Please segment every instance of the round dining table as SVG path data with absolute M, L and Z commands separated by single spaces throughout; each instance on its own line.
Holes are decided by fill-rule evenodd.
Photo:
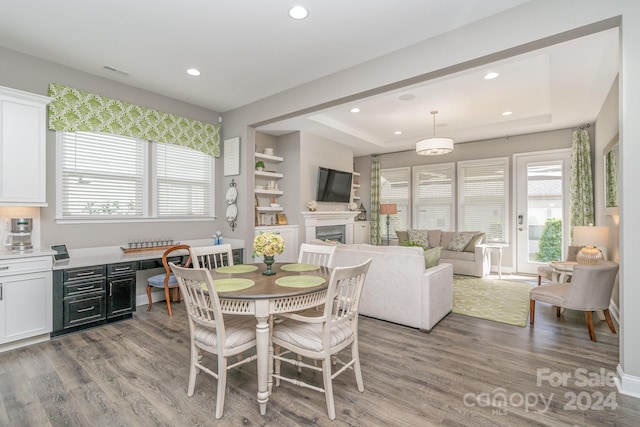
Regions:
M 331 272 L 330 268 L 310 264 L 276 263 L 271 267 L 275 274 L 269 276 L 261 274 L 266 271 L 266 264 L 239 264 L 210 270 L 218 294 L 223 314 L 252 315 L 256 317 L 256 344 L 258 389 L 257 398 L 262 416 L 266 413 L 266 406 L 272 389 L 273 357 L 273 349 L 270 340 L 273 315 L 298 311 L 318 306 L 324 303 Z

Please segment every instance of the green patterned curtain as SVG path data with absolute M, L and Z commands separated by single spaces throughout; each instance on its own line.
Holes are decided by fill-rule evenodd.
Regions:
M 371 171 L 371 193 L 370 236 L 370 242 L 374 245 L 381 245 L 380 224 L 380 216 L 379 212 L 380 206 L 380 162 L 377 157 L 373 157 Z
M 593 186 L 589 138 L 588 133 L 585 129 L 573 131 L 572 142 L 570 186 L 570 197 L 569 201 L 570 223 L 570 231 L 575 226 L 582 226 L 594 223 L 594 209 Z
M 135 105 L 57 84 L 51 83 L 49 87 L 49 95 L 53 99 L 49 106 L 49 129 L 58 131 L 77 132 L 100 132 L 179 145 L 197 150 L 215 157 L 220 156 L 220 125 L 210 124 Z
M 617 167 L 617 145 L 605 155 L 605 185 L 606 183 L 605 192 L 605 207 L 618 207 L 618 193 L 617 174 L 618 174 Z

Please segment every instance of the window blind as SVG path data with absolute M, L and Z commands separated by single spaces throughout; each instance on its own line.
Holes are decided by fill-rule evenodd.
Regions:
M 454 177 L 455 165 L 452 163 L 414 167 L 414 209 L 413 228 L 422 229 L 438 229 L 450 231 L 454 230 L 454 189 L 455 181 Z
M 390 215 L 390 223 L 389 230 L 386 230 L 386 215 L 381 215 L 380 224 L 381 233 L 384 237 L 388 235 L 391 239 L 396 239 L 395 230 L 407 230 L 409 225 L 409 192 L 410 168 L 399 168 L 395 169 L 381 169 L 380 204 L 395 203 L 397 208 L 397 215 Z

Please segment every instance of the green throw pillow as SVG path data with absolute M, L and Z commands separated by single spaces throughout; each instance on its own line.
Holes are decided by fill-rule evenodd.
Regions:
M 432 247 L 434 248 L 425 249 L 424 253 L 425 263 L 425 268 L 430 268 L 435 266 L 439 264 L 441 253 L 442 247 Z
M 415 241 L 405 240 L 407 241 L 402 241 L 400 244 L 400 246 L 411 247 L 421 247 L 426 250 L 428 248 L 424 246 L 421 242 Z
M 468 252 L 474 252 L 477 245 L 481 243 L 484 233 L 482 232 L 477 232 L 471 239 L 464 249 L 463 251 Z

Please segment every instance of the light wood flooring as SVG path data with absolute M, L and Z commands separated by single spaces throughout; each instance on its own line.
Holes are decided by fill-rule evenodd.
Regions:
M 54 339 L 48 342 L 0 354 L 0 426 L 205 426 L 212 425 L 245 426 L 430 426 L 523 426 L 528 425 L 637 426 L 640 419 L 640 400 L 618 394 L 611 384 L 580 385 L 581 379 L 575 377 L 577 368 L 584 368 L 586 374 L 614 373 L 618 362 L 618 338 L 609 331 L 605 322 L 596 321 L 597 342 L 590 342 L 582 313 L 568 311 L 558 320 L 551 306 L 538 302 L 535 326 L 522 328 L 451 313 L 428 334 L 382 321 L 363 317 L 360 324 L 360 350 L 365 386 L 365 393 L 358 393 L 353 372 L 345 372 L 334 381 L 337 418 L 333 423 L 327 418 L 324 395 L 285 383 L 273 391 L 265 416 L 261 416 L 256 401 L 255 364 L 246 365 L 230 372 L 223 419 L 214 420 L 215 380 L 205 375 L 199 376 L 194 397 L 186 397 L 189 354 L 187 322 L 183 304 L 173 304 L 174 316 L 170 319 L 163 304 L 156 304 L 150 314 L 141 306 L 133 319 Z M 570 375 L 565 384 L 553 386 L 546 380 L 537 385 L 537 370 L 543 369 L 553 377 Z M 507 406 L 490 406 L 488 402 L 501 394 L 507 398 Z M 321 381 L 321 374 L 304 371 L 305 379 Z M 546 411 L 542 399 L 551 404 Z M 599 410 L 597 405 L 605 403 L 605 410 Z

